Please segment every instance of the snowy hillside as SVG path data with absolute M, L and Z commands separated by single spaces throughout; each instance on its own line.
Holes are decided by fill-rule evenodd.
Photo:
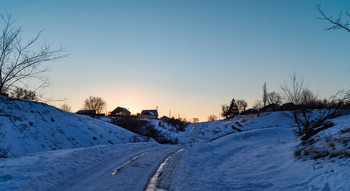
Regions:
M 244 190 L 248 191 L 255 190 L 259 191 L 282 190 L 296 191 L 305 190 L 350 190 L 350 184 L 348 180 L 350 167 L 348 158 L 334 158 L 332 161 L 327 158 L 316 160 L 300 160 L 294 157 L 294 150 L 299 141 L 295 136 L 292 128 L 284 127 L 274 127 L 270 128 L 257 129 L 239 133 L 232 134 L 216 140 L 210 143 L 201 144 L 197 144 L 189 148 L 178 166 L 177 173 L 174 178 L 174 182 L 172 186 L 173 190 Z
M 132 142 L 147 141 L 147 139 L 114 125 L 88 117 L 66 112 L 45 104 L 36 102 L 17 100 L 13 100 L 6 98 L 1 98 L 0 103 L 0 149 L 0 155 L 11 157 L 36 152 L 62 149 L 84 147 L 105 144 L 128 143 Z
M 177 143 L 186 145 L 188 144 L 200 142 L 209 142 L 219 138 L 230 134 L 237 133 L 259 128 L 284 127 L 290 127 L 295 126 L 294 121 L 289 117 L 287 112 L 273 112 L 271 113 L 263 113 L 260 115 L 255 114 L 251 115 L 246 115 L 236 116 L 232 118 L 226 120 L 210 121 L 212 122 L 193 123 L 189 124 L 185 129 L 185 131 L 178 131 L 171 125 L 161 121 L 157 120 L 146 120 L 157 130 L 158 130 L 161 135 L 165 137 L 169 140 L 176 140 Z

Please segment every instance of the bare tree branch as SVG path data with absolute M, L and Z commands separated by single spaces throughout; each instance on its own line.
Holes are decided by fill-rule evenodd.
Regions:
M 50 61 L 56 60 L 65 56 L 65 50 L 61 48 L 57 49 L 53 49 L 50 45 L 43 44 L 39 50 L 37 50 L 37 43 L 42 31 L 38 32 L 28 43 L 22 43 L 21 37 L 22 29 L 15 26 L 15 21 L 10 13 L 6 15 L 0 15 L 3 22 L 3 28 L 0 32 L 0 93 L 5 93 L 14 87 L 18 87 L 19 84 L 23 85 L 27 85 L 31 79 L 35 79 L 41 81 L 46 85 L 46 78 L 42 77 L 43 73 L 47 72 L 48 68 L 44 64 Z M 44 87 L 43 85 L 38 87 Z
M 319 4 L 315 4 L 315 6 L 321 16 L 319 19 L 318 17 L 318 19 L 326 21 L 330 23 L 332 25 L 326 29 L 329 30 L 338 30 L 342 29 L 348 31 L 346 32 L 350 32 L 349 23 L 349 21 L 344 22 L 342 17 L 342 13 L 341 11 L 337 19 L 334 19 L 332 15 L 327 16 L 321 8 L 321 3 L 317 3 Z M 350 15 L 347 11 L 346 14 L 349 18 L 350 16 Z

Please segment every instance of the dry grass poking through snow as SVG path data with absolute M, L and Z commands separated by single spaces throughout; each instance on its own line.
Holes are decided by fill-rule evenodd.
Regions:
M 350 128 L 346 128 L 341 130 L 334 134 L 329 134 L 325 136 L 320 135 L 313 138 L 302 144 L 298 145 L 294 154 L 295 157 L 301 159 L 307 159 L 307 158 L 316 160 L 322 158 L 333 158 L 337 157 L 342 158 L 350 158 Z

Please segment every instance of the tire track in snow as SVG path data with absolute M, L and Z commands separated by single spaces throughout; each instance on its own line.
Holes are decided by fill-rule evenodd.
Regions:
M 142 151 L 126 157 L 119 156 L 120 159 L 124 158 L 123 163 L 116 158 L 98 164 L 86 170 L 81 172 L 68 180 L 59 185 L 55 186 L 52 190 L 84 190 L 88 191 L 97 190 L 144 190 L 149 181 L 149 177 L 151 177 L 162 162 L 170 155 L 179 149 L 178 147 L 170 146 L 163 146 Z M 128 155 L 132 152 L 126 154 Z
M 128 161 L 119 167 L 111 173 L 111 175 L 115 175 L 117 173 L 122 169 L 128 165 L 141 157 L 146 154 L 151 152 L 152 151 L 148 151 L 146 152 L 141 154 Z
M 156 172 L 151 178 L 145 190 L 148 191 L 156 191 L 167 190 L 159 187 L 160 183 L 162 182 L 166 182 L 166 180 L 162 180 L 162 176 L 164 173 L 165 168 L 168 163 L 174 156 L 180 152 L 184 151 L 184 148 L 178 150 L 165 159 L 160 165 Z M 175 169 L 169 169 L 173 172 L 170 173 L 173 173 Z M 165 186 L 170 186 L 169 184 Z M 170 177 L 165 177 L 168 178 Z M 172 178 L 171 176 L 170 178 Z

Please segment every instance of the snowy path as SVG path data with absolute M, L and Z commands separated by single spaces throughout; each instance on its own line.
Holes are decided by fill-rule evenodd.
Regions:
M 165 160 L 159 167 L 156 172 L 150 180 L 147 186 L 146 191 L 168 190 L 170 190 L 172 181 L 173 179 L 177 164 L 178 164 L 181 158 L 179 154 L 180 152 L 184 151 L 184 147 L 175 152 L 167 158 Z
M 134 154 L 129 153 L 121 159 L 116 160 L 114 159 L 104 161 L 76 175 L 65 182 L 53 188 L 53 190 L 143 190 L 147 184 L 149 180 L 153 175 L 161 163 L 168 157 L 180 149 L 174 146 L 169 146 L 167 147 L 157 147 L 150 150 L 144 150 Z

